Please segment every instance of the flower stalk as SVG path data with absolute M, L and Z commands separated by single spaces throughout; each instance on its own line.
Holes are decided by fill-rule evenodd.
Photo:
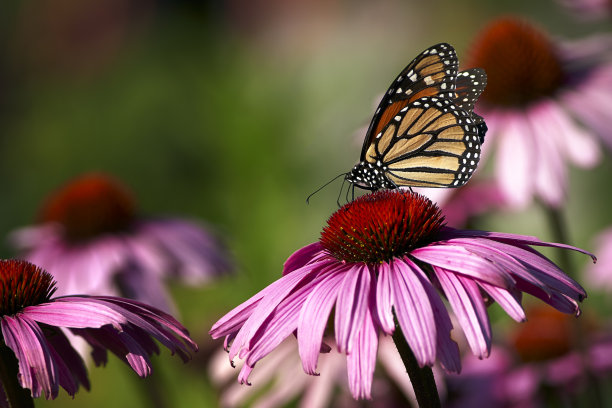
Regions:
M 34 408 L 34 405 L 30 390 L 21 387 L 19 383 L 18 376 L 19 369 L 18 366 L 18 362 L 12 350 L 3 343 L 0 346 L 0 380 L 10 408 Z
M 441 406 L 436 384 L 431 367 L 429 366 L 420 367 L 402 332 L 400 325 L 396 323 L 396 327 L 392 337 L 394 342 L 401 357 L 404 365 L 409 376 L 420 408 L 440 408 Z

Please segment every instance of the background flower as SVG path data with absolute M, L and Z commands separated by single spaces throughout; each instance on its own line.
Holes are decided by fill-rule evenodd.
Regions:
M 502 192 L 509 203 L 517 207 L 525 207 L 535 197 L 556 208 L 564 201 L 567 189 L 567 177 L 566 161 L 589 169 L 600 161 L 600 154 L 596 141 L 596 135 L 607 141 L 610 132 L 600 132 L 610 125 L 610 117 L 602 111 L 602 103 L 612 96 L 612 82 L 606 80 L 612 67 L 602 56 L 602 52 L 611 53 L 612 37 L 598 37 L 583 42 L 582 53 L 571 52 L 560 42 L 555 41 L 537 27 L 520 18 L 502 18 L 490 22 L 477 37 L 470 51 L 469 66 L 485 68 L 488 79 L 487 86 L 477 104 L 478 112 L 484 117 L 489 128 L 482 157 L 490 158 L 495 144 L 496 177 Z M 587 41 L 592 46 L 583 48 Z
M 612 333 L 598 322 L 594 321 L 592 316 L 586 316 L 579 322 L 549 308 L 533 308 L 527 312 L 528 322 L 513 329 L 507 343 L 494 346 L 492 359 L 484 364 L 469 356 L 464 359 L 464 369 L 461 375 L 447 375 L 449 394 L 448 407 L 470 407 L 477 401 L 488 406 L 513 407 L 545 407 L 580 401 L 594 405 L 602 404 L 602 396 L 597 389 L 612 371 Z
M 12 239 L 16 246 L 22 249 L 22 256 L 52 273 L 60 286 L 59 294 L 74 293 L 113 295 L 120 295 L 139 300 L 163 310 L 173 309 L 173 302 L 165 287 L 167 279 L 176 279 L 190 285 L 200 285 L 229 272 L 232 266 L 227 250 L 214 235 L 198 223 L 176 218 L 149 218 L 137 216 L 133 198 L 122 184 L 106 175 L 95 173 L 84 175 L 68 183 L 48 198 L 40 211 L 40 221 L 38 225 L 24 228 L 13 232 Z

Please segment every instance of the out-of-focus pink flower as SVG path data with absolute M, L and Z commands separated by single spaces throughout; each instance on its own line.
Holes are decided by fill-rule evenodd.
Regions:
M 606 291 L 612 291 L 612 228 L 608 228 L 599 234 L 596 239 L 597 243 L 597 252 L 599 255 L 597 264 L 589 265 L 586 269 L 584 277 L 587 284 L 593 288 Z
M 393 335 L 397 321 L 419 364 L 432 366 L 437 358 L 445 370 L 457 372 L 460 368 L 458 346 L 450 337 L 451 320 L 437 289 L 445 295 L 465 334 L 472 351 L 481 359 L 489 355 L 492 334 L 483 293 L 496 301 L 514 320 L 521 321 L 525 318 L 520 302 L 522 292 L 532 294 L 565 313 L 579 314 L 578 302 L 586 296 L 584 290 L 553 263 L 529 246 L 549 246 L 587 252 L 570 246 L 543 242 L 533 237 L 481 231 L 460 230 L 444 227 L 441 212 L 431 201 L 417 194 L 404 191 L 381 191 L 361 197 L 341 208 L 330 217 L 319 241 L 297 251 L 285 262 L 284 276 L 220 319 L 209 331 L 214 338 L 224 337 L 230 360 L 239 357 L 246 360 L 238 379 L 245 384 L 255 364 L 273 350 L 289 335 L 296 332 L 303 369 L 307 374 L 316 374 L 323 336 L 331 312 L 335 305 L 334 324 L 337 349 L 347 355 L 348 384 L 354 398 L 370 398 L 380 332 Z
M 471 180 L 468 184 L 460 188 L 413 188 L 413 190 L 428 197 L 438 205 L 442 209 L 447 223 L 455 227 L 464 226 L 472 218 L 493 210 L 498 210 L 506 207 L 506 203 L 504 195 L 500 191 L 498 184 L 490 180 L 480 179 L 476 178 Z
M 227 354 L 222 351 L 215 355 L 209 368 L 211 378 L 218 387 L 223 389 L 220 399 L 220 405 L 229 408 L 244 406 L 248 400 L 253 408 L 268 408 L 283 407 L 294 401 L 298 401 L 297 406 L 306 408 L 345 407 L 357 407 L 361 404 L 353 399 L 348 390 L 345 358 L 334 350 L 335 342 L 333 338 L 325 338 L 324 343 L 330 345 L 331 350 L 321 355 L 318 366 L 320 375 L 312 376 L 303 372 L 299 358 L 295 352 L 296 342 L 294 338 L 289 337 L 264 359 L 260 369 L 254 371 L 251 377 L 253 387 L 245 387 L 234 382 L 228 385 L 235 376 L 235 367 L 230 367 L 227 363 Z M 416 400 L 412 386 L 397 350 L 390 337 L 381 337 L 379 342 L 378 359 L 383 369 L 374 376 L 372 388 L 372 397 L 374 406 L 384 407 L 405 405 L 407 400 L 416 405 Z M 238 362 L 237 368 L 242 367 L 242 362 Z
M 50 197 L 41 210 L 39 224 L 16 231 L 12 234 L 12 241 L 21 251 L 21 256 L 42 267 L 54 276 L 60 288 L 59 294 L 71 294 L 78 293 L 102 295 L 120 295 L 135 299 L 167 311 L 173 310 L 173 302 L 165 287 L 165 279 L 178 279 L 190 285 L 202 284 L 229 271 L 232 267 L 227 251 L 214 236 L 198 223 L 176 218 L 145 218 L 137 216 L 133 198 L 119 182 L 103 174 L 87 174 L 70 182 Z
M 492 22 L 480 33 L 471 49 L 469 66 L 485 68 L 488 78 L 487 87 L 478 102 L 477 110 L 485 119 L 489 129 L 483 148 L 483 157 L 490 157 L 495 150 L 496 178 L 502 192 L 509 203 L 516 207 L 522 207 L 530 203 L 533 198 L 537 198 L 552 206 L 559 206 L 564 200 L 567 187 L 567 161 L 581 167 L 591 167 L 598 163 L 601 154 L 597 142 L 597 136 L 612 147 L 612 140 L 609 130 L 612 125 L 612 118 L 605 107 L 612 105 L 612 64 L 606 58 L 612 49 L 612 36 L 600 36 L 576 42 L 554 41 L 538 29 L 524 21 L 513 18 L 502 18 Z
M 473 407 L 477 401 L 479 406 L 498 407 L 544 407 L 551 406 L 550 396 L 557 398 L 567 398 L 588 389 L 589 382 L 594 378 L 601 378 L 612 373 L 612 334 L 583 321 L 579 328 L 574 319 L 549 308 L 535 308 L 527 312 L 528 320 L 510 335 L 510 344 L 503 346 L 493 346 L 492 357 L 486 362 L 480 361 L 468 355 L 463 361 L 463 370 L 461 375 L 448 374 L 447 379 L 449 400 L 444 404 L 452 408 Z
M 579 18 L 586 20 L 600 20 L 612 17 L 612 3 L 608 0 L 560 0 L 558 1 L 572 13 Z
M 67 296 L 52 298 L 55 288 L 52 276 L 28 261 L 0 260 L 0 326 L 4 343 L 13 351 L 19 363 L 19 381 L 22 387 L 31 390 L 33 398 L 44 394 L 47 399 L 55 399 L 61 385 L 71 396 L 76 393 L 81 384 L 89 390 L 87 371 L 82 359 L 70 343 L 62 329 L 81 337 L 93 347 L 92 356 L 97 365 L 106 364 L 108 350 L 114 353 L 140 376 L 145 377 L 151 373 L 150 355 L 160 353 L 154 338 L 186 362 L 190 357 L 190 351 L 197 351 L 197 346 L 190 338 L 186 329 L 171 316 L 139 302 L 118 297 L 96 296 Z

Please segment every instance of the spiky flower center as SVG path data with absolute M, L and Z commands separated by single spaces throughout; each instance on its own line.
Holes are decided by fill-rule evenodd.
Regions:
M 40 221 L 45 222 L 58 222 L 63 225 L 66 239 L 70 241 L 84 241 L 104 233 L 120 231 L 126 229 L 134 219 L 135 207 L 134 201 L 126 189 L 118 182 L 102 174 L 87 174 L 69 183 L 50 196 L 40 213 Z
M 27 306 L 30 306 L 48 302 L 55 291 L 56 290 L 52 275 L 43 270 L 35 265 L 23 260 L 0 260 L 0 316 L 13 315 Z
M 493 22 L 481 32 L 472 48 L 470 66 L 484 68 L 487 74 L 488 80 L 487 86 L 481 97 L 482 103 L 497 106 L 523 106 L 544 97 L 553 95 L 562 85 L 564 78 L 564 72 L 555 48 L 547 36 L 542 32 L 525 21 L 512 18 L 503 18 Z
M 425 197 L 415 193 L 396 191 L 381 191 L 363 196 L 343 206 L 330 217 L 322 232 L 320 243 L 331 255 L 341 261 L 354 262 L 381 263 L 403 255 L 413 249 L 431 242 L 444 223 L 444 218 L 438 207 Z
M 526 362 L 537 361 L 543 361 L 562 356 L 571 350 L 573 345 L 572 330 L 572 323 L 573 317 L 559 312 L 552 308 L 548 307 L 532 309 L 528 314 L 528 320 L 519 326 L 517 332 L 513 335 L 511 340 L 514 347 L 522 361 Z

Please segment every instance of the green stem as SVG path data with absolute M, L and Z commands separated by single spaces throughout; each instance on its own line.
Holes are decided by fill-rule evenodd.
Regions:
M 558 243 L 569 244 L 570 242 L 567 226 L 562 210 L 545 205 L 544 206 L 545 210 L 551 230 L 553 236 L 553 240 Z M 557 248 L 560 267 L 566 274 L 573 278 L 576 278 L 572 261 L 570 255 L 570 251 L 562 248 Z
M 0 380 L 4 389 L 10 408 L 33 408 L 34 405 L 30 390 L 22 388 L 18 380 L 18 374 L 19 370 L 18 366 L 18 362 L 12 350 L 4 344 L 0 344 Z
M 420 408 L 440 408 L 441 405 L 436 385 L 431 367 L 427 366 L 421 368 L 418 363 L 412 351 L 407 343 L 399 325 L 396 324 L 395 331 L 393 335 L 394 342 L 399 352 L 414 389 L 418 404 Z

